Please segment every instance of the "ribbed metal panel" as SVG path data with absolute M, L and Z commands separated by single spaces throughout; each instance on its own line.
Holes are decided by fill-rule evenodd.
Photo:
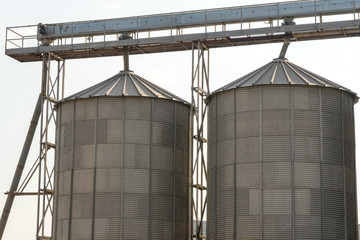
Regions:
M 240 88 L 263 85 L 289 85 L 316 86 L 338 89 L 357 95 L 350 90 L 342 86 L 331 81 L 312 72 L 302 68 L 292 63 L 286 59 L 282 58 L 278 58 L 254 71 L 218 89 L 211 94 L 213 94 L 231 89 Z M 272 99 L 276 101 L 277 96 L 272 96 Z M 271 101 L 265 104 L 271 105 Z M 283 104 L 290 104 L 288 103 L 283 102 Z M 266 92 L 264 96 L 266 99 Z M 280 103 L 279 107 L 282 105 Z
M 186 101 L 169 92 L 154 84 L 146 80 L 132 71 L 122 71 L 114 76 L 106 80 L 68 97 L 62 100 L 61 102 L 77 99 L 87 99 L 93 97 L 99 97 L 103 96 L 114 97 L 124 96 L 139 97 L 144 97 L 157 98 L 177 101 L 183 103 L 188 104 Z
M 299 71 L 297 76 L 301 81 L 301 74 L 309 74 L 304 70 L 289 63 L 280 62 L 267 67 L 223 88 L 224 91 L 217 91 L 209 99 L 208 203 L 208 232 L 207 239 L 213 240 L 218 239 L 230 240 L 241 239 L 263 240 L 316 239 L 356 239 L 356 210 L 355 159 L 353 106 L 356 98 L 351 91 L 335 89 L 336 84 L 329 82 L 327 86 L 320 84 L 321 77 L 313 75 L 305 75 L 313 86 L 291 85 L 283 85 L 281 76 L 288 70 Z M 242 87 L 241 83 L 247 85 L 246 78 L 250 81 L 257 79 L 264 79 L 263 86 Z M 264 81 L 274 76 L 273 84 Z
M 184 239 L 188 239 L 190 233 L 189 224 L 189 188 L 190 182 L 189 143 L 189 118 L 190 106 L 181 102 L 166 99 L 149 97 L 96 97 L 85 99 L 69 99 L 57 105 L 59 119 L 57 137 L 58 145 L 56 157 L 56 176 L 54 234 L 54 240 L 76 240 L 93 239 L 101 240 Z

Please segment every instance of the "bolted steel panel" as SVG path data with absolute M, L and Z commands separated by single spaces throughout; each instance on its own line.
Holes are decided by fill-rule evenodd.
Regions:
M 257 77 L 251 74 L 234 82 L 215 92 L 209 99 L 209 140 L 208 163 L 208 232 L 207 239 L 254 239 L 258 240 L 321 239 L 356 239 L 356 198 L 355 159 L 353 107 L 357 96 L 345 88 L 335 89 L 338 85 L 328 81 L 324 84 L 320 84 L 321 77 L 309 73 L 290 63 L 275 61 L 273 70 L 271 64 L 260 69 Z M 301 80 L 301 73 L 314 86 L 284 84 L 291 79 L 290 72 L 295 70 L 299 73 L 297 77 Z M 248 83 L 260 78 L 262 82 L 255 83 L 265 85 L 248 87 Z M 275 76 L 273 84 L 265 79 Z M 288 76 L 282 78 L 287 70 Z M 225 107 L 227 100 L 229 108 Z M 234 225 L 236 230 L 231 230 Z
M 232 89 L 266 85 L 275 85 L 279 87 L 276 92 L 286 91 L 286 86 L 293 84 L 297 86 L 316 86 L 330 88 L 329 93 L 325 93 L 322 97 L 324 101 L 324 111 L 331 110 L 335 112 L 341 108 L 339 100 L 341 100 L 341 93 L 336 89 L 340 89 L 355 96 L 357 95 L 347 88 L 346 88 L 320 76 L 298 66 L 284 58 L 278 58 L 258 69 L 214 91 L 210 96 L 228 90 Z M 262 97 L 265 110 L 267 105 L 271 105 L 271 108 L 282 109 L 286 106 L 285 109 L 290 109 L 290 102 L 280 101 L 280 100 L 290 96 L 289 93 L 277 94 L 271 94 L 271 88 L 265 90 Z M 257 108 L 260 106 L 255 103 L 255 106 L 249 107 L 243 107 L 246 108 Z M 254 100 L 256 96 L 255 94 L 251 99 L 248 96 L 248 100 Z M 314 96 L 309 98 L 310 101 Z M 297 96 L 294 92 L 293 96 Z M 331 104 L 335 104 L 333 108 Z M 241 106 L 237 106 L 238 109 Z M 295 101 L 295 106 L 297 106 Z
M 89 90 L 94 94 L 101 94 L 92 98 L 86 98 L 84 90 L 78 97 L 73 96 L 58 105 L 59 122 L 58 133 L 59 146 L 56 161 L 56 190 L 55 198 L 57 215 L 54 221 L 55 239 L 69 239 L 73 240 L 88 239 L 110 240 L 121 239 L 187 239 L 190 233 L 189 224 L 189 195 L 190 177 L 189 148 L 189 126 L 190 106 L 179 100 L 160 88 L 156 88 L 157 98 L 136 96 L 115 96 L 117 83 L 110 81 Z M 135 88 L 127 90 L 127 94 L 133 94 L 140 83 L 137 75 L 123 78 Z M 111 91 L 115 91 L 111 97 L 101 96 L 111 84 L 115 84 Z M 146 86 L 143 91 L 150 93 L 151 84 L 141 79 Z

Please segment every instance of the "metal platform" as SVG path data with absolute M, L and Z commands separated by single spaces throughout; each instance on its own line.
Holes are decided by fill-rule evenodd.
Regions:
M 140 54 L 190 50 L 193 42 L 201 41 L 206 48 L 214 48 L 279 42 L 283 42 L 286 34 L 290 34 L 290 41 L 300 41 L 360 36 L 360 0 L 320 0 L 316 1 L 300 1 L 219 9 L 211 9 L 195 11 L 103 20 L 75 22 L 67 23 L 43 24 L 20 27 L 7 27 L 6 48 L 6 55 L 12 57 L 21 62 L 41 61 L 42 53 L 51 52 L 63 59 L 74 59 L 123 55 L 124 47 L 129 47 L 130 54 Z M 328 16 L 342 15 L 347 14 L 347 19 L 339 21 L 326 21 Z M 293 20 L 297 25 L 286 25 L 281 21 Z

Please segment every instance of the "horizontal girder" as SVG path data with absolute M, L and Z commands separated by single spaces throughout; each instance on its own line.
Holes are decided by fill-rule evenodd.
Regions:
M 200 41 L 208 48 L 212 48 L 282 42 L 285 38 L 290 36 L 290 41 L 301 41 L 360 36 L 360 18 L 357 14 L 360 10 L 360 0 L 314 0 L 309 1 L 299 1 L 218 9 L 213 9 L 127 18 L 67 23 L 49 24 L 34 26 L 24 26 L 25 30 L 32 28 L 33 34 L 25 36 L 15 32 L 22 27 L 7 28 L 6 50 L 5 54 L 21 62 L 40 61 L 42 53 L 51 52 L 64 59 L 74 59 L 123 55 L 124 50 L 129 48 L 129 54 L 139 54 L 191 50 L 192 42 Z M 343 14 L 351 13 L 350 20 L 323 22 L 323 16 Z M 293 24 L 297 18 L 310 17 L 310 22 Z M 253 22 L 264 21 L 261 26 L 256 28 L 252 27 Z M 240 23 L 236 29 L 227 26 L 235 23 Z M 157 30 L 162 30 L 162 35 L 155 35 Z M 283 18 L 285 23 L 279 24 Z M 184 29 L 192 30 L 185 33 Z M 30 39 L 32 44 L 26 44 Z M 211 32 L 210 28 L 216 29 Z M 148 35 L 143 31 L 147 31 Z
M 300 18 L 324 15 L 351 13 L 358 11 L 360 8 L 360 0 L 319 0 L 315 1 L 300 1 L 255 5 L 239 7 L 232 7 L 220 9 L 211 9 L 183 12 L 179 12 L 163 14 L 133 17 L 112 19 L 74 22 L 39 25 L 43 28 L 38 35 L 39 40 L 77 36 L 93 36 L 114 33 L 141 32 L 146 31 L 165 30 L 194 27 L 217 25 L 232 23 L 247 22 L 266 21 L 272 19 L 282 19 L 290 16 L 296 18 Z

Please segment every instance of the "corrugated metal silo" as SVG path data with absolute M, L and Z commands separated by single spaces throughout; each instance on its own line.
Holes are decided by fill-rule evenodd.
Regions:
M 207 239 L 212 240 L 221 239 L 225 240 L 242 239 L 260 240 L 319 239 L 327 240 L 356 239 L 357 210 L 356 195 L 354 118 L 354 104 L 357 100 L 356 94 L 343 87 L 295 65 L 285 59 L 276 59 L 270 63 L 214 92 L 209 99 L 208 203 L 208 232 Z
M 96 239 L 107 240 L 120 239 L 133 240 L 152 239 L 188 239 L 190 232 L 189 225 L 189 193 L 190 177 L 189 148 L 189 125 L 190 105 L 183 100 L 151 83 L 130 71 L 123 71 L 113 77 L 92 87 L 67 98 L 58 104 L 57 142 L 55 176 L 56 182 L 54 201 L 54 240 L 80 240 Z

